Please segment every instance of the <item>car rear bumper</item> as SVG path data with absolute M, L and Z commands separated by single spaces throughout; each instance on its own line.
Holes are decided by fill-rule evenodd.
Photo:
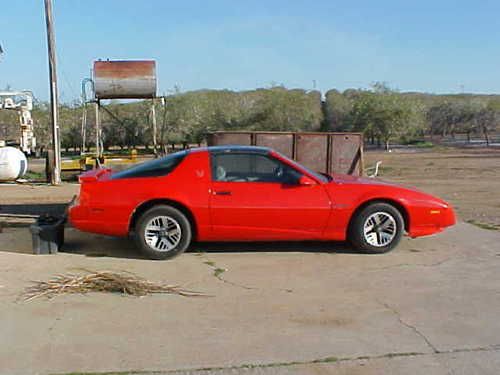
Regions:
M 87 206 L 78 204 L 80 203 L 77 197 L 68 205 L 67 212 L 67 218 L 70 225 L 82 231 L 107 235 L 123 237 L 128 235 L 127 223 L 117 220 L 110 220 L 107 216 L 103 215 L 103 210 L 93 210 Z

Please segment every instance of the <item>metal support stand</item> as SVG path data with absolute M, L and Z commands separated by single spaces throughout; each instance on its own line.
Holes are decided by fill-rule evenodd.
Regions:
M 83 109 L 81 134 L 82 138 L 82 145 L 81 154 L 84 154 L 86 149 L 87 133 L 86 135 L 87 127 L 87 113 L 89 101 L 87 93 L 87 85 L 90 84 L 91 92 L 94 97 L 94 84 L 91 78 L 85 78 L 82 80 L 81 87 L 82 93 L 81 93 Z
M 96 158 L 99 158 L 98 159 L 102 156 L 101 143 L 101 136 L 100 131 L 101 133 L 100 126 L 100 101 L 96 99 L 95 106 L 95 121 L 96 141 Z
M 151 113 L 152 118 L 153 132 L 153 149 L 155 157 L 158 157 L 157 136 L 157 123 L 156 119 L 155 102 L 153 98 L 152 100 Z
M 82 144 L 80 152 L 81 155 L 85 153 L 86 145 L 86 133 L 87 113 L 87 103 L 84 102 L 83 105 L 82 123 L 81 127 L 82 143 Z

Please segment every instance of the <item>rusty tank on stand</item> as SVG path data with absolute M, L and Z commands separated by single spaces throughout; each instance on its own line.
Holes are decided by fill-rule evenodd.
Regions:
M 156 97 L 157 86 L 156 67 L 156 62 L 152 60 L 122 60 L 104 61 L 100 60 L 94 62 L 93 69 L 93 80 L 96 99 L 144 99 Z

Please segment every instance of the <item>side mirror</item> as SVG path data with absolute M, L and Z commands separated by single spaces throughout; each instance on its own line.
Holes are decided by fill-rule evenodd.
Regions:
M 298 183 L 299 185 L 304 186 L 312 186 L 317 184 L 314 180 L 309 177 L 305 175 L 303 175 L 299 178 Z

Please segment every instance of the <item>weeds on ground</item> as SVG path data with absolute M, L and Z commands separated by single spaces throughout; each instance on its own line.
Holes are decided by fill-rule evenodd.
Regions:
M 489 230 L 500 230 L 500 225 L 495 224 L 491 224 L 477 221 L 472 219 L 465 221 L 468 223 L 476 226 L 482 229 Z
M 45 180 L 46 178 L 45 174 L 40 172 L 36 172 L 31 170 L 28 170 L 23 177 L 24 179 L 31 180 Z
M 85 294 L 91 292 L 99 292 L 116 293 L 135 296 L 144 296 L 156 293 L 162 293 L 175 294 L 188 297 L 199 296 L 205 296 L 205 294 L 198 292 L 185 289 L 177 285 L 172 285 L 164 283 L 159 283 L 150 281 L 125 271 L 116 272 L 114 271 L 95 271 L 82 270 L 82 273 L 74 274 L 70 273 L 57 275 L 47 281 L 34 281 L 32 285 L 25 289 L 22 298 L 27 301 L 37 298 L 42 297 L 52 298 L 58 295 L 65 294 Z

